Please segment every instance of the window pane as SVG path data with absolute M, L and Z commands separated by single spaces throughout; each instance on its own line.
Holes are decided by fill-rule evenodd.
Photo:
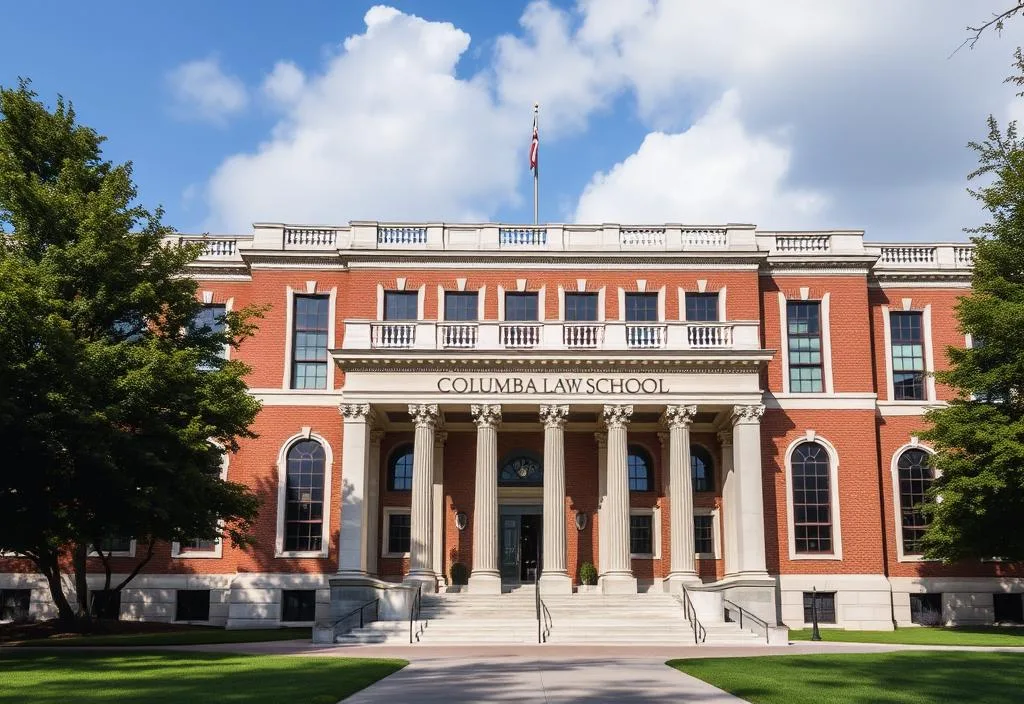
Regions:
M 641 449 L 636 447 L 630 447 L 627 459 L 629 490 L 642 492 L 650 490 L 650 476 L 651 470 L 650 463 L 645 452 Z
M 695 515 L 694 520 L 695 553 L 702 554 L 714 554 L 713 529 L 713 516 L 707 515 Z
M 325 455 L 322 445 L 314 440 L 303 440 L 292 446 L 287 455 L 284 550 L 289 551 L 321 551 L 323 543 L 322 531 L 324 504 Z
M 288 622 L 310 622 L 315 620 L 316 594 L 315 590 L 282 590 L 282 613 L 281 620 Z
M 830 462 L 825 448 L 816 443 L 802 443 L 792 453 L 792 487 L 793 497 L 795 549 L 797 553 L 829 553 L 833 551 L 830 491 Z
M 384 320 L 416 320 L 418 317 L 418 292 L 394 291 L 386 291 L 384 294 Z
M 535 292 L 507 292 L 505 295 L 505 321 L 538 321 L 538 294 Z
M 658 311 L 658 293 L 625 293 L 626 321 L 635 322 L 647 322 L 659 320 Z
M 474 321 L 478 320 L 478 292 L 445 292 L 444 311 L 444 317 L 446 321 Z
M 406 553 L 410 551 L 411 522 L 410 514 L 401 514 L 395 513 L 389 514 L 388 527 L 388 552 L 393 553 Z
M 693 486 L 693 490 L 699 492 L 714 491 L 713 463 L 710 455 L 704 448 L 694 445 L 691 449 L 691 473 Z
M 804 614 L 804 619 L 805 623 L 813 623 L 813 610 L 816 606 L 817 622 L 833 624 L 836 622 L 835 603 L 835 592 L 803 592 Z
M 113 536 L 103 539 L 100 543 L 99 549 L 104 553 L 130 552 L 131 548 L 131 537 Z
M 630 516 L 630 551 L 634 554 L 653 554 L 652 531 L 652 516 L 648 515 Z
M 718 321 L 718 293 L 693 293 L 687 292 L 685 295 L 686 321 Z
M 790 391 L 794 393 L 821 393 L 823 388 L 820 318 L 820 303 L 815 301 L 787 302 L 788 355 Z
M 406 447 L 394 454 L 391 462 L 389 474 L 389 489 L 395 491 L 411 491 L 412 487 L 413 463 L 414 457 L 413 452 L 411 447 Z
M 929 456 L 925 451 L 918 449 L 909 449 L 900 456 L 897 465 L 899 487 L 903 551 L 905 555 L 921 554 L 921 539 L 928 525 L 925 514 L 919 508 L 926 499 L 927 492 L 934 478 L 934 474 L 929 462 Z
M 922 400 L 926 399 L 924 364 L 923 318 L 920 312 L 890 312 L 891 353 L 892 360 L 894 400 Z
M 295 296 L 294 307 L 292 365 L 292 389 L 324 389 L 327 385 L 328 308 L 330 300 L 325 296 L 303 296 Z
M 589 322 L 598 320 L 598 293 L 567 293 L 565 295 L 565 320 L 571 322 Z

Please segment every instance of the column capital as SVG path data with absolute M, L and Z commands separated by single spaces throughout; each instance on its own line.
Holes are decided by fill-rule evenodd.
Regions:
M 765 411 L 765 406 L 762 404 L 754 404 L 750 405 L 738 405 L 733 408 L 732 420 L 734 425 L 739 424 L 758 424 Z
M 376 445 L 379 450 L 379 446 L 383 439 L 385 435 L 385 431 L 377 430 L 371 430 L 370 435 L 370 439 L 371 445 Z
M 563 429 L 567 418 L 569 409 L 568 405 L 542 405 L 539 412 L 541 421 L 546 428 Z
M 603 408 L 603 421 L 608 429 L 624 429 L 628 424 L 633 411 L 633 405 L 605 405 Z
M 369 404 L 348 403 L 339 404 L 339 412 L 343 417 L 344 421 L 365 422 L 369 422 L 371 417 L 371 410 Z
M 599 431 L 594 433 L 595 441 L 599 449 L 606 449 L 607 445 L 607 433 L 604 431 Z
M 727 447 L 731 447 L 733 442 L 733 434 L 731 429 L 726 430 L 721 430 L 717 433 L 717 437 L 719 441 L 723 448 Z
M 414 424 L 418 428 L 428 428 L 432 430 L 436 427 L 438 419 L 438 406 L 435 404 L 408 404 L 408 410 Z
M 696 405 L 668 405 L 665 410 L 662 417 L 663 423 L 671 429 L 689 427 L 693 421 L 697 411 Z
M 502 419 L 502 410 L 500 405 L 494 404 L 475 404 L 471 406 L 471 413 L 478 428 L 494 428 L 498 426 Z

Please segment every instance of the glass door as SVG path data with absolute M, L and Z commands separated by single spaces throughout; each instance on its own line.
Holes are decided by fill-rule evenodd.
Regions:
M 520 537 L 520 515 L 502 515 L 501 520 L 501 576 L 503 581 L 518 581 L 519 577 Z

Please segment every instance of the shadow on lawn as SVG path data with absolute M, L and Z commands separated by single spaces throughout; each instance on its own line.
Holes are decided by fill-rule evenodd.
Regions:
M 916 651 L 912 652 L 831 655 L 771 656 L 747 659 L 673 660 L 667 664 L 754 702 L 785 702 L 789 704 L 840 702 L 855 704 L 882 704 L 969 701 L 997 704 L 1021 702 L 1024 685 L 1024 654 L 1008 653 Z

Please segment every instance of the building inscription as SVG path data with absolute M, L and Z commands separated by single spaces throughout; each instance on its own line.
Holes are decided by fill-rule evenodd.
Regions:
M 647 394 L 668 394 L 664 379 L 647 377 L 628 377 L 624 378 L 604 377 L 591 378 L 542 376 L 538 377 L 511 377 L 513 378 L 444 376 L 437 380 L 437 390 L 442 393 L 463 394 L 580 394 L 584 395 Z

